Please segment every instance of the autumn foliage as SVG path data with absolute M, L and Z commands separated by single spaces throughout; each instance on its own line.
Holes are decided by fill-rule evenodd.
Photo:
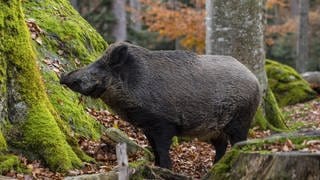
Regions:
M 197 51 L 195 52 L 203 53 L 205 46 L 205 0 L 193 0 L 189 6 L 185 5 L 178 1 L 161 2 L 157 1 L 149 0 L 140 0 L 146 7 L 143 19 L 150 31 L 158 32 L 162 36 L 164 36 L 174 40 L 178 39 L 183 47 L 189 49 Z M 266 27 L 266 43 L 269 45 L 273 45 L 275 35 L 283 35 L 289 32 L 294 32 L 296 28 L 296 23 L 295 19 L 285 19 L 285 23 L 270 25 Z M 266 8 L 271 9 L 275 7 L 281 10 L 285 9 L 289 6 L 285 0 L 268 0 L 266 3 Z M 267 15 L 267 18 L 276 18 L 271 15 Z
M 205 43 L 205 0 L 193 0 L 188 5 L 184 4 L 179 1 L 171 1 L 165 2 L 149 0 L 140 0 L 145 7 L 145 11 L 143 13 L 143 19 L 146 25 L 148 26 L 150 31 L 158 32 L 162 36 L 168 37 L 173 40 L 179 40 L 180 43 L 184 48 L 194 50 L 200 53 L 204 53 Z M 297 18 L 290 15 L 290 8 L 289 1 L 285 0 L 266 0 L 266 7 L 267 11 L 266 16 L 267 23 L 265 37 L 266 44 L 269 46 L 273 46 L 277 38 L 286 34 L 296 32 L 297 28 Z M 318 11 L 310 11 L 310 22 L 311 26 L 319 24 L 319 19 L 320 15 Z
M 192 6 L 188 6 L 177 1 L 173 3 L 169 2 L 163 3 L 163 2 L 148 0 L 143 0 L 141 1 L 146 7 L 143 19 L 150 31 L 158 32 L 162 36 L 167 37 L 171 39 L 177 39 L 183 47 L 199 52 L 203 52 L 205 46 L 204 42 L 205 36 L 205 19 L 204 21 L 205 13 L 204 9 L 205 5 L 205 0 L 195 0 L 191 2 Z

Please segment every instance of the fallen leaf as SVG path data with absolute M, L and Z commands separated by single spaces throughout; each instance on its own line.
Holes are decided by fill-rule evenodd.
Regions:
M 64 51 L 62 50 L 58 50 L 58 55 L 63 55 L 64 53 Z
M 42 39 L 39 37 L 38 37 L 34 40 L 40 45 L 42 45 Z
M 81 63 L 78 58 L 75 58 L 74 60 L 77 65 L 80 65 Z

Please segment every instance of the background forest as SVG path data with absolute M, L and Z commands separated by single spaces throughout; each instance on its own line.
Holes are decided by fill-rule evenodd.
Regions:
M 99 33 L 110 43 L 116 41 L 127 40 L 139 45 L 152 49 L 186 49 L 195 51 L 199 53 L 204 53 L 205 49 L 205 0 L 164 0 L 160 1 L 142 0 L 117 1 L 107 0 L 99 0 L 87 1 L 71 0 L 72 4 L 89 23 L 96 28 Z M 300 10 L 299 0 L 267 0 L 265 9 L 266 11 L 265 18 L 266 22 L 265 35 L 265 40 L 266 58 L 276 60 L 296 68 L 296 61 L 302 57 L 307 69 L 302 70 L 298 69 L 300 72 L 304 71 L 314 71 L 320 69 L 320 0 L 302 1 L 304 9 Z M 298 45 L 302 43 L 307 43 L 307 49 L 302 49 Z M 308 12 L 308 17 L 304 17 L 305 12 Z M 300 18 L 307 18 L 300 23 Z
M 0 179 L 9 177 L 19 179 L 78 179 L 90 177 L 96 179 L 117 178 L 118 171 L 116 149 L 118 143 L 126 142 L 128 149 L 129 169 L 133 179 L 282 179 L 294 176 L 298 179 L 319 179 L 320 153 L 320 81 L 320 0 L 178 0 L 9 0 L 0 0 Z M 260 83 L 262 99 L 248 134 L 248 140 L 229 148 L 227 153 L 219 163 L 213 164 L 216 157 L 216 147 L 196 139 L 173 137 L 169 154 L 173 164 L 172 171 L 154 166 L 155 161 L 150 144 L 142 130 L 135 127 L 115 114 L 103 103 L 81 95 L 60 84 L 63 74 L 84 67 L 97 59 L 112 43 L 118 41 L 128 41 L 152 50 L 171 50 L 175 49 L 190 50 L 200 54 L 221 54 L 235 57 L 255 74 Z M 315 78 L 311 80 L 301 74 L 314 70 Z M 201 84 L 205 86 L 210 83 L 206 82 Z

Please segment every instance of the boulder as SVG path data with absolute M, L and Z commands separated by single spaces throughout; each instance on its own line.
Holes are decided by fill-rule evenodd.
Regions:
M 281 107 L 307 101 L 313 99 L 317 97 L 317 93 L 313 90 L 311 88 L 307 82 L 303 79 L 299 73 L 298 73 L 291 67 L 272 60 L 266 60 L 266 70 L 268 78 L 268 83 L 274 94 L 280 107 Z
M 315 71 L 311 72 L 306 72 L 302 74 L 302 77 L 310 84 L 311 88 L 318 92 L 320 95 L 320 72 L 318 71 Z

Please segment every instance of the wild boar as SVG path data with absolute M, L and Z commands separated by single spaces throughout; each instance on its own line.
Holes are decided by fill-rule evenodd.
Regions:
M 153 51 L 127 43 L 116 43 L 111 45 L 99 59 L 86 67 L 62 75 L 60 81 L 71 89 L 84 95 L 102 99 L 111 109 L 123 119 L 142 129 L 154 151 L 155 157 L 155 165 L 166 168 L 171 168 L 171 162 L 169 156 L 169 152 L 172 136 L 184 136 L 195 137 L 211 143 L 216 149 L 215 163 L 224 155 L 229 140 L 232 145 L 240 141 L 246 140 L 248 131 L 254 115 L 259 104 L 260 96 L 259 83 L 254 74 L 234 58 L 227 56 L 205 55 L 199 55 L 186 51 Z

